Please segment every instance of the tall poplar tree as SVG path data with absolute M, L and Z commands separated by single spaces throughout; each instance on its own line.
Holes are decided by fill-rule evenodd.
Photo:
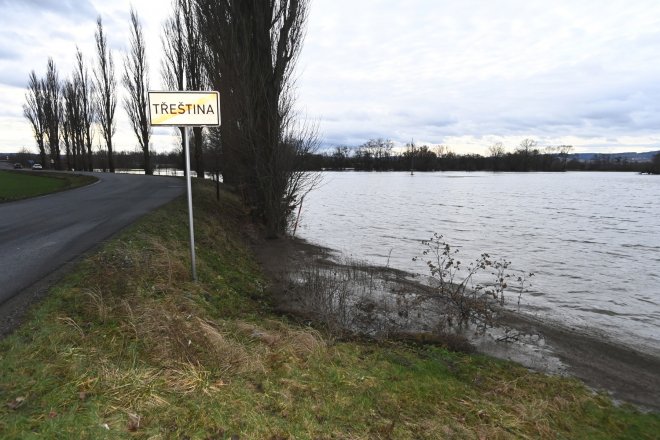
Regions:
M 41 162 L 45 167 L 46 157 L 45 141 L 46 131 L 46 126 L 44 110 L 44 94 L 42 81 L 38 79 L 34 70 L 32 70 L 29 77 L 26 95 L 26 102 L 23 106 L 23 111 L 24 115 L 31 124 L 38 149 Z
M 62 119 L 62 111 L 61 88 L 58 71 L 52 58 L 48 59 L 46 76 L 43 80 L 42 85 L 44 96 L 44 113 L 48 148 L 50 157 L 50 161 L 43 164 L 44 167 L 51 168 L 51 163 L 57 170 L 61 169 L 60 140 L 60 123 Z
M 145 45 L 142 28 L 135 10 L 131 8 L 130 50 L 124 61 L 124 68 L 123 83 L 128 93 L 123 102 L 124 107 L 128 114 L 131 125 L 142 150 L 145 174 L 153 174 L 150 158 L 149 145 L 151 130 L 147 112 L 147 94 L 149 87 Z
M 100 15 L 97 20 L 97 30 L 95 34 L 95 38 L 98 58 L 98 65 L 94 72 L 96 83 L 96 110 L 99 123 L 101 127 L 101 133 L 106 143 L 108 166 L 110 173 L 115 171 L 113 152 L 112 138 L 116 130 L 116 126 L 114 117 L 117 103 L 116 89 L 117 85 L 116 83 L 112 53 L 107 44 L 107 38 L 103 31 L 102 20 Z
M 232 1 L 196 0 L 199 24 L 208 52 L 205 58 L 209 77 L 215 89 L 219 91 L 222 99 L 222 146 L 225 163 L 223 170 L 224 182 L 241 189 L 255 216 L 265 224 L 268 235 L 274 237 L 283 234 L 290 214 L 312 182 L 306 179 L 305 175 L 297 172 L 297 162 L 314 144 L 314 130 L 297 132 L 293 111 L 294 98 L 292 76 L 295 63 L 303 43 L 309 0 L 252 0 Z
M 78 96 L 80 107 L 80 117 L 81 129 L 83 137 L 83 143 L 85 151 L 82 153 L 85 157 L 84 165 L 86 170 L 93 171 L 93 154 L 92 150 L 93 126 L 95 119 L 95 107 L 93 103 L 94 89 L 94 85 L 90 80 L 88 72 L 84 62 L 82 53 L 77 47 L 76 56 L 76 70 L 74 74 L 74 82 L 78 88 Z

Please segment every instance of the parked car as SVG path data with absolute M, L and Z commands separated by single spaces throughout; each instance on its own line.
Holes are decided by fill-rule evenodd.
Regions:
M 32 165 L 32 169 L 35 170 L 40 170 L 42 169 L 42 165 L 38 163 L 36 163 Z
M 14 169 L 21 169 L 23 168 L 22 164 L 18 163 L 15 163 L 13 166 Z

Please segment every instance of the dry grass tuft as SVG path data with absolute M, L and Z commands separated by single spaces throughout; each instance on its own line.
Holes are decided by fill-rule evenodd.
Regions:
M 103 365 L 100 372 L 100 379 L 95 388 L 98 392 L 110 399 L 112 409 L 116 412 L 130 413 L 136 408 L 146 408 L 161 407 L 167 405 L 168 401 L 156 391 L 163 388 L 160 386 L 163 381 L 163 371 L 153 368 L 135 368 L 129 369 Z
M 265 345 L 273 352 L 279 352 L 296 358 L 303 361 L 315 354 L 319 354 L 325 351 L 327 345 L 318 331 L 310 328 L 304 329 L 298 329 L 292 328 L 278 321 L 270 320 L 266 320 L 263 327 L 241 321 L 236 322 L 235 326 L 239 333 Z
M 174 391 L 185 395 L 190 394 L 202 393 L 210 396 L 215 393 L 219 392 L 222 388 L 228 384 L 225 380 L 218 378 L 202 366 L 190 363 L 182 363 L 173 368 L 167 370 L 162 374 L 169 388 Z
M 223 333 L 209 322 L 198 318 L 197 323 L 205 342 L 206 347 L 213 356 L 224 371 L 235 373 L 260 372 L 265 372 L 265 367 L 261 358 L 257 351 L 248 352 L 244 344 L 232 338 L 227 334 Z
M 88 310 L 92 316 L 96 316 L 101 323 L 106 323 L 111 311 L 103 296 L 102 290 L 97 287 L 84 290 L 83 292 L 87 300 L 87 305 L 90 306 Z

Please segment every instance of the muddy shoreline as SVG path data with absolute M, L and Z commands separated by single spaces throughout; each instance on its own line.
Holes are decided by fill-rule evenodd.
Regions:
M 567 375 L 578 378 L 594 390 L 608 393 L 615 401 L 633 404 L 643 410 L 660 412 L 660 357 L 650 353 L 644 353 L 583 329 L 566 328 L 560 324 L 523 313 L 507 312 L 503 318 L 503 324 L 522 336 L 509 342 L 496 342 L 497 336 L 491 336 L 489 340 L 482 339 L 474 344 L 478 351 L 493 356 L 521 363 L 529 368 L 547 373 Z M 269 291 L 272 295 L 275 307 L 286 313 L 294 312 L 293 303 L 297 301 L 292 291 L 289 275 L 300 268 L 313 262 L 320 263 L 327 267 L 342 265 L 331 257 L 334 251 L 297 239 L 261 240 L 253 237 L 250 241 L 255 254 L 270 282 Z M 405 289 L 416 283 L 407 273 L 387 268 L 380 268 L 381 273 L 391 282 L 398 283 Z

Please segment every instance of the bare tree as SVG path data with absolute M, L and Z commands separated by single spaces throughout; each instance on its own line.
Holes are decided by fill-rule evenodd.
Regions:
M 186 86 L 188 90 L 195 91 L 206 89 L 208 83 L 203 65 L 204 49 L 202 39 L 197 21 L 197 17 L 194 10 L 193 0 L 178 0 L 179 2 L 183 20 L 183 27 L 185 42 L 185 64 Z M 193 127 L 194 157 L 195 168 L 197 177 L 203 179 L 205 176 L 203 152 L 203 132 L 202 127 Z
M 570 145 L 561 145 L 557 147 L 557 149 L 561 162 L 562 167 L 562 171 L 566 171 L 566 166 L 568 159 L 569 156 L 574 149 L 574 147 Z
M 101 132 L 106 144 L 108 169 L 111 173 L 115 171 L 113 156 L 112 138 L 115 132 L 116 128 L 114 117 L 117 103 L 116 90 L 116 83 L 112 53 L 107 44 L 107 39 L 103 31 L 102 20 L 100 15 L 97 20 L 97 29 L 95 36 L 98 58 L 98 63 L 97 68 L 94 72 L 96 81 L 96 109 L 99 122 L 101 126 Z
M 183 30 L 184 28 L 180 3 L 180 0 L 174 0 L 172 15 L 165 21 L 161 38 L 163 49 L 163 57 L 161 61 L 161 73 L 164 83 L 165 88 L 169 90 L 184 90 L 185 62 L 186 64 L 185 42 Z M 184 129 L 180 127 L 181 149 L 183 162 L 185 163 Z M 184 174 L 188 173 L 184 166 Z
M 127 112 L 133 129 L 143 153 L 144 166 L 145 174 L 150 175 L 154 173 L 150 162 L 149 144 L 151 133 L 147 112 L 147 92 L 149 88 L 145 46 L 142 28 L 135 10 L 131 8 L 130 14 L 131 20 L 130 41 L 131 49 L 124 61 L 124 68 L 123 83 L 128 93 L 124 100 L 124 107 Z
M 74 79 L 65 81 L 62 87 L 62 94 L 63 102 L 61 132 L 66 149 L 67 165 L 68 169 L 80 170 L 85 168 L 85 145 L 83 115 L 82 111 L 81 86 L 74 73 Z
M 497 142 L 492 145 L 488 147 L 488 152 L 490 156 L 491 157 L 495 158 L 499 158 L 504 156 L 506 152 L 506 149 L 502 142 Z
M 502 142 L 497 142 L 492 145 L 488 147 L 488 151 L 491 158 L 492 159 L 493 171 L 499 171 L 500 167 L 500 163 L 502 159 L 506 153 L 506 149 Z
M 518 147 L 516 147 L 516 151 L 526 155 L 531 155 L 534 151 L 538 145 L 536 141 L 532 139 L 528 138 L 522 140 Z
M 93 164 L 92 159 L 93 155 L 92 146 L 92 140 L 93 136 L 92 129 L 95 118 L 95 107 L 93 103 L 94 88 L 93 84 L 90 80 L 87 69 L 84 64 L 83 55 L 77 47 L 76 56 L 76 71 L 74 75 L 74 82 L 77 86 L 79 92 L 78 97 L 80 108 L 80 115 L 81 129 L 84 140 L 84 147 L 86 151 L 82 153 L 86 157 L 84 162 L 86 170 L 93 171 Z
M 195 5 L 194 0 L 174 0 L 172 14 L 167 20 L 163 28 L 162 42 L 165 56 L 162 62 L 161 69 L 166 87 L 171 90 L 189 90 L 194 91 L 208 89 L 208 82 L 203 63 L 205 52 L 205 46 L 201 36 L 195 12 Z M 194 167 L 198 178 L 205 178 L 204 155 L 204 132 L 202 127 L 193 127 L 193 134 L 192 138 Z M 182 153 L 184 153 L 182 144 Z
M 299 194 L 292 194 L 292 188 L 302 189 L 296 181 L 296 174 L 291 167 L 303 147 L 314 143 L 290 141 L 302 138 L 306 133 L 292 134 L 295 128 L 293 107 L 294 99 L 292 75 L 295 62 L 302 46 L 308 9 L 309 0 L 255 0 L 233 1 L 197 0 L 198 21 L 209 52 L 206 57 L 208 74 L 213 86 L 221 92 L 223 118 L 222 133 L 223 151 L 226 164 L 223 168 L 224 181 L 238 189 L 253 209 L 254 215 L 265 223 L 268 236 L 277 236 L 284 232 L 289 215 L 301 198 Z
M 46 76 L 43 81 L 44 103 L 44 113 L 50 160 L 54 165 L 55 169 L 61 169 L 60 144 L 60 131 L 59 129 L 62 116 L 62 105 L 60 92 L 61 86 L 58 73 L 53 58 L 48 59 Z M 50 163 L 44 163 L 44 167 L 50 167 Z
M 75 134 L 76 126 L 76 113 L 77 99 L 75 87 L 70 80 L 65 80 L 62 86 L 63 106 L 63 111 L 61 127 L 62 138 L 64 142 L 66 155 L 67 169 L 75 169 L 76 155 L 75 146 L 74 146 L 76 138 Z
M 26 102 L 23 106 L 23 111 L 24 115 L 31 124 L 39 152 L 41 162 L 45 167 L 46 157 L 45 143 L 44 140 L 46 132 L 46 125 L 44 111 L 44 94 L 42 81 L 38 79 L 33 69 L 29 77 L 26 98 Z
M 529 171 L 531 164 L 531 159 L 538 154 L 537 143 L 535 140 L 528 138 L 522 140 L 518 147 L 516 147 L 516 152 L 521 158 L 522 171 Z
M 390 165 L 394 143 L 388 139 L 379 138 L 375 139 L 370 139 L 359 147 L 358 151 L 364 158 L 368 158 L 371 163 L 369 165 L 369 169 L 380 171 L 387 170 Z

